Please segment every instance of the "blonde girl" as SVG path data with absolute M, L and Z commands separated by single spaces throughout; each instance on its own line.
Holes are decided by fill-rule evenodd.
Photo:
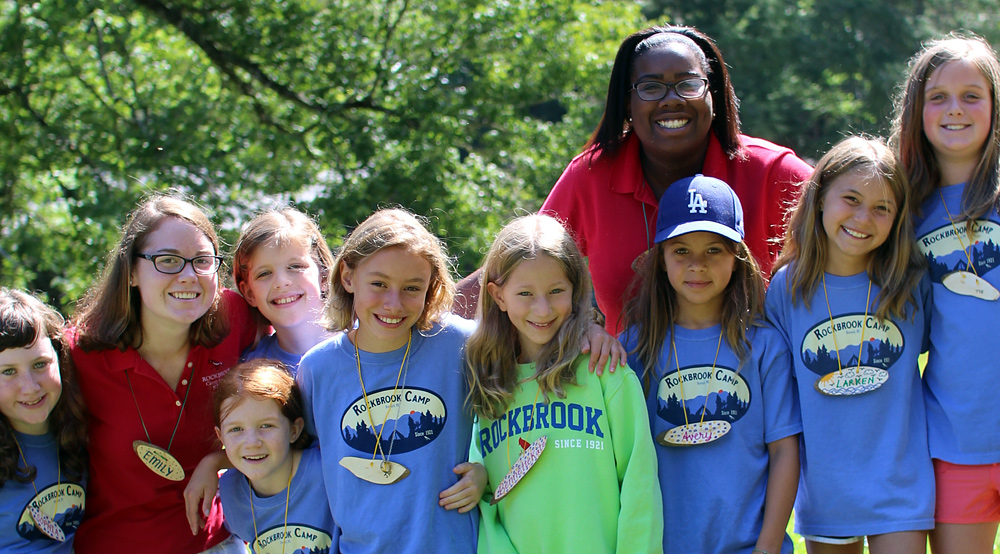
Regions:
M 260 339 L 259 343 L 243 354 L 243 359 L 267 358 L 279 360 L 295 372 L 302 354 L 330 336 L 321 322 L 323 306 L 327 291 L 327 283 L 333 264 L 333 256 L 325 240 L 314 222 L 301 212 L 292 208 L 262 212 L 245 225 L 234 252 L 233 269 L 234 282 L 250 306 L 252 314 L 274 329 L 274 333 Z
M 63 318 L 56 311 L 28 293 L 0 286 L 0 527 L 6 531 L 0 536 L 0 552 L 72 553 L 75 533 L 83 517 L 86 502 L 84 489 L 87 459 L 84 406 L 63 335 Z
M 332 519 L 325 491 L 315 484 L 323 481 L 318 448 L 307 448 L 312 439 L 304 431 L 301 396 L 292 375 L 279 361 L 259 358 L 235 366 L 220 382 L 213 399 L 213 412 L 216 434 L 235 470 L 227 471 L 220 479 L 219 490 L 228 529 L 239 538 L 252 546 L 252 552 L 322 553 L 339 552 L 337 545 L 338 532 Z
M 818 163 L 790 214 L 784 247 L 767 294 L 767 315 L 789 343 L 802 420 L 801 478 L 795 507 L 796 531 L 805 537 L 809 553 L 861 553 L 866 535 L 871 553 L 924 553 L 927 530 L 933 526 L 933 472 L 926 443 L 926 421 L 917 357 L 924 350 L 927 289 L 920 258 L 912 243 L 912 228 L 905 180 L 889 148 L 880 140 L 851 137 L 838 142 Z
M 564 552 L 659 552 L 662 533 L 659 498 L 656 489 L 655 460 L 639 382 L 628 367 L 598 376 L 590 372 L 580 346 L 590 321 L 590 283 L 586 265 L 571 236 L 557 220 L 543 214 L 518 218 L 501 230 L 487 256 L 482 277 L 478 311 L 479 326 L 466 347 L 470 405 L 479 419 L 474 442 L 488 470 L 489 490 L 499 502 L 495 507 L 482 502 L 479 552 L 559 553 Z M 504 480 L 519 457 L 538 457 L 528 473 L 510 490 Z
M 789 352 L 779 334 L 763 323 L 764 279 L 745 243 L 742 205 L 732 189 L 719 179 L 698 175 L 670 184 L 660 201 L 653 246 L 640 260 L 631 300 L 626 307 L 627 328 L 623 342 L 630 353 L 629 364 L 641 374 L 656 449 L 664 519 L 663 550 L 667 553 L 714 552 L 792 553 L 794 547 L 785 532 L 798 479 L 798 437 L 801 427 L 791 383 Z
M 917 247 L 929 264 L 933 306 L 930 327 L 930 351 L 924 376 L 930 451 L 936 476 L 936 526 L 929 539 L 934 553 L 962 552 L 971 554 L 992 552 L 1000 514 L 1000 435 L 982 430 L 1000 428 L 1000 413 L 996 410 L 992 392 L 1000 386 L 1000 364 L 988 349 L 1000 332 L 1000 278 L 998 248 L 1000 232 L 1000 115 L 1000 68 L 995 51 L 979 36 L 949 36 L 929 43 L 911 59 L 909 74 L 897 103 L 893 139 L 901 164 L 913 190 Z
M 205 527 L 192 536 L 182 494 L 196 464 L 215 448 L 209 406 L 214 388 L 258 332 L 240 295 L 219 286 L 218 272 L 222 264 L 217 233 L 205 213 L 192 203 L 174 196 L 155 195 L 142 202 L 128 217 L 116 247 L 109 253 L 104 273 L 77 308 L 74 331 L 69 334 L 72 355 L 89 411 L 90 470 L 88 486 L 88 513 L 77 534 L 74 550 L 80 554 L 117 551 L 125 541 L 142 537 L 143 549 L 149 553 L 192 554 L 215 548 L 237 548 L 243 546 L 224 542 L 228 534 L 222 527 L 222 513 L 217 501 L 210 498 Z
M 475 324 L 449 314 L 454 288 L 443 244 L 411 213 L 398 209 L 383 209 L 366 219 L 348 236 L 334 264 L 326 315 L 330 331 L 342 331 L 308 352 L 301 360 L 296 378 L 303 394 L 306 429 L 319 438 L 325 488 L 334 519 L 341 528 L 340 549 L 345 554 L 389 552 L 404 554 L 428 552 L 471 552 L 475 547 L 477 513 L 473 510 L 482 492 L 482 466 L 467 462 L 473 421 L 462 408 L 465 392 L 463 373 L 464 346 Z

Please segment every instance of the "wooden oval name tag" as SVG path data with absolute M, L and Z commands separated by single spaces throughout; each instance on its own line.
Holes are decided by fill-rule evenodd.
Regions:
M 180 481 L 184 479 L 185 473 L 180 463 L 167 451 L 157 446 L 141 440 L 137 440 L 133 442 L 133 448 L 139 458 L 150 470 L 164 478 L 173 481 Z
M 989 301 L 994 301 L 1000 298 L 1000 292 L 987 281 L 972 273 L 967 271 L 953 271 L 943 276 L 942 283 L 947 289 L 957 294 L 975 297 Z
M 35 524 L 35 527 L 45 535 L 59 542 L 64 542 L 66 539 L 64 532 L 53 519 L 43 514 L 39 508 L 33 502 L 29 505 L 28 510 Z
M 716 420 L 714 421 L 706 421 L 678 426 L 661 433 L 656 439 L 661 444 L 665 446 L 688 446 L 704 444 L 717 440 L 729 432 L 732 425 L 726 421 Z
M 861 366 L 857 368 L 848 368 L 842 371 L 835 371 L 823 376 L 815 382 L 814 387 L 822 394 L 830 396 L 848 396 L 864 394 L 875 390 L 882 386 L 889 378 L 889 372 L 883 369 L 867 366 Z
M 537 461 L 545 447 L 547 443 L 547 436 L 542 436 L 534 441 L 531 445 L 522 452 L 510 470 L 495 489 L 491 505 L 495 505 L 515 487 Z
M 389 485 L 401 480 L 409 475 L 410 471 L 404 466 L 396 462 L 388 461 L 383 461 L 379 462 L 371 459 L 355 457 L 343 457 L 339 463 L 357 477 L 364 480 L 375 484 L 384 485 Z

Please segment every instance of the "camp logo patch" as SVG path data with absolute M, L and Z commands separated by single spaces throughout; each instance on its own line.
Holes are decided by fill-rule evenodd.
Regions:
M 802 361 L 807 368 L 818 375 L 825 375 L 838 371 L 838 349 L 840 363 L 845 370 L 859 366 L 887 369 L 899 359 L 904 350 L 904 339 L 898 327 L 890 320 L 880 321 L 872 315 L 856 313 L 836 317 L 831 321 L 827 319 L 812 327 L 805 335 L 801 344 L 800 353 Z
M 332 537 L 324 531 L 308 526 L 291 524 L 287 526 L 281 525 L 273 527 L 262 532 L 253 543 L 253 552 L 257 554 L 316 554 L 329 554 L 332 546 Z
M 18 535 L 29 541 L 49 538 L 36 528 L 28 507 L 34 505 L 45 515 L 51 517 L 67 536 L 74 532 L 79 525 L 84 515 L 85 501 L 84 489 L 76 483 L 62 483 L 49 486 L 42 490 L 24 506 L 18 521 L 17 529 Z M 53 512 L 57 512 L 53 518 Z
M 413 387 L 400 389 L 387 388 L 371 392 L 367 395 L 367 406 L 363 395 L 350 405 L 342 417 L 341 429 L 344 440 L 351 447 L 369 455 L 376 450 L 376 440 L 381 443 L 382 451 L 388 453 L 391 444 L 393 453 L 405 453 L 424 446 L 439 436 L 446 423 L 447 409 L 442 399 L 432 391 Z
M 928 271 L 933 282 L 940 283 L 945 276 L 956 271 L 968 271 L 982 276 L 1000 265 L 1000 225 L 988 220 L 977 220 L 973 227 L 973 235 L 970 241 L 964 223 L 948 224 L 937 228 L 919 237 L 918 242 L 919 249 L 925 256 L 928 262 Z M 963 253 L 963 245 L 967 251 Z
M 741 418 L 748 411 L 751 401 L 750 389 L 743 377 L 731 369 L 717 366 L 699 365 L 668 373 L 659 380 L 657 395 L 657 416 L 675 426 L 685 424 L 685 409 L 688 422 L 700 422 L 704 411 L 704 421 L 725 421 L 731 423 Z

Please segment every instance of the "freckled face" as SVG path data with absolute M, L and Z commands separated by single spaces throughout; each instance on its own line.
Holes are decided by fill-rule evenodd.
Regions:
M 701 98 L 688 99 L 680 97 L 672 88 L 662 100 L 652 101 L 641 100 L 635 90 L 631 90 L 628 111 L 631 118 L 631 127 L 641 142 L 644 155 L 660 159 L 678 159 L 684 156 L 701 156 L 707 148 L 713 117 L 713 107 L 711 92 L 707 89 Z M 636 58 L 631 76 L 633 83 L 643 81 L 654 81 L 671 84 L 690 78 L 709 78 L 704 69 L 704 56 L 694 43 L 670 42 L 660 45 Z
M 61 395 L 62 386 L 57 355 L 49 338 L 40 336 L 33 344 L 27 347 L 6 349 L 0 352 L 0 412 L 5 416 L 16 431 L 27 434 L 37 435 L 44 434 L 48 429 L 48 418 Z
M 932 72 L 927 81 L 924 93 L 923 125 L 925 134 L 940 163 L 954 162 L 963 163 L 974 168 L 990 135 L 993 109 L 989 84 L 976 66 L 970 60 L 956 60 L 945 64 Z
M 869 258 L 874 251 L 885 242 L 890 235 L 897 211 L 897 205 L 887 185 L 877 179 L 873 179 L 861 173 L 853 172 L 839 176 L 830 183 L 822 199 L 822 222 L 828 241 L 826 271 L 833 274 L 845 276 L 854 275 L 866 270 Z
M 316 263 L 308 246 L 298 241 L 292 241 L 286 245 L 267 244 L 260 246 L 254 251 L 249 264 L 246 281 L 240 284 L 240 289 L 249 304 L 257 308 L 276 330 L 293 331 L 301 325 L 309 325 L 318 319 L 323 306 L 322 292 L 323 286 L 319 267 Z

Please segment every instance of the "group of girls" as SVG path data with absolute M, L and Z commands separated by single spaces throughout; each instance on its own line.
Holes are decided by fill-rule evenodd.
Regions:
M 54 311 L 26 293 L 0 288 L 0 514 L 0 550 L 18 552 L 118 551 L 124 546 L 167 552 L 398 552 L 611 552 L 792 552 L 785 528 L 792 509 L 810 552 L 861 552 L 865 536 L 872 552 L 924 552 L 928 529 L 934 552 L 990 552 L 1000 516 L 1000 415 L 988 406 L 1000 379 L 985 348 L 996 335 L 1000 223 L 1000 64 L 985 41 L 951 38 L 930 44 L 913 60 L 896 119 L 892 151 L 878 140 L 847 138 L 822 157 L 790 213 L 784 247 L 769 286 L 745 244 L 741 203 L 726 183 L 701 175 L 675 182 L 663 192 L 649 251 L 640 258 L 625 315 L 629 367 L 615 368 L 621 349 L 591 323 L 589 275 L 572 237 L 552 217 L 520 217 L 501 231 L 486 258 L 475 324 L 449 314 L 454 291 L 444 246 L 416 217 L 402 210 L 379 210 L 352 231 L 335 259 L 313 223 L 293 209 L 264 213 L 245 227 L 234 257 L 234 280 L 242 296 L 219 288 L 220 250 L 214 228 L 199 208 L 173 197 L 153 197 L 133 212 L 99 282 L 83 300 L 69 328 Z M 916 355 L 931 351 L 922 379 Z

